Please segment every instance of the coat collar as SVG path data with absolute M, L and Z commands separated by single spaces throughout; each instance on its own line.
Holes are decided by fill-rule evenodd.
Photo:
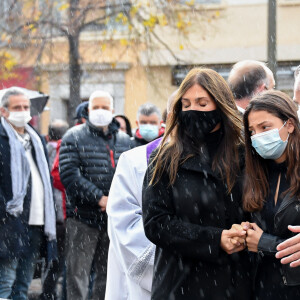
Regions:
M 112 136 L 113 135 L 117 133 L 119 128 L 119 125 L 115 119 L 113 119 L 111 123 L 108 126 L 108 131 L 105 135 L 101 128 L 98 128 L 92 124 L 91 123 L 88 119 L 86 122 L 86 125 L 91 133 L 95 135 L 100 136 L 107 139 L 110 139 Z
M 180 165 L 180 168 L 193 171 L 200 172 L 212 175 L 212 176 L 216 177 L 217 175 L 212 169 L 208 160 L 207 157 L 202 157 L 199 155 L 197 155 L 190 158 Z
M 288 206 L 292 203 L 296 201 L 300 201 L 299 200 L 297 196 L 291 196 L 291 194 L 289 193 L 286 195 L 285 195 L 275 215 L 275 216 L 285 209 Z
M 292 197 L 291 196 L 289 192 L 283 199 L 274 217 L 274 221 L 276 217 L 276 216 L 284 210 L 288 206 L 292 203 L 299 200 L 296 196 Z M 255 216 L 256 221 L 258 222 L 262 229 L 262 230 L 266 231 L 266 224 L 262 217 L 261 212 L 262 211 L 257 211 L 251 214 L 254 216 Z

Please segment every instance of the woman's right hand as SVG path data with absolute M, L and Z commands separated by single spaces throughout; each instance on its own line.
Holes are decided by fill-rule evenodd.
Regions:
M 231 228 L 231 229 L 235 229 L 239 231 L 243 230 L 247 231 L 248 229 L 252 228 L 251 223 L 247 221 L 248 222 L 243 222 L 240 224 L 233 224 Z M 246 236 L 244 237 L 235 237 L 231 238 L 231 242 L 235 245 L 237 245 L 239 243 L 241 244 L 246 243 Z
M 278 252 L 276 254 L 276 258 L 280 259 L 281 257 L 281 263 L 284 264 L 290 263 L 290 267 L 300 267 L 300 226 L 288 226 L 289 230 L 296 233 L 299 233 L 295 236 L 278 245 L 277 248 Z
M 241 243 L 237 240 L 235 244 L 232 242 L 234 238 L 237 238 L 242 240 L 245 241 L 246 235 L 246 231 L 241 228 L 241 227 L 237 226 L 233 227 L 229 230 L 223 230 L 222 232 L 220 244 L 221 248 L 228 254 L 230 254 L 244 250 L 246 246 L 244 242 Z

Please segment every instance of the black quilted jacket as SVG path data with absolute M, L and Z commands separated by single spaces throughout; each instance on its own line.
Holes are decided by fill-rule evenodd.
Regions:
M 102 130 L 95 127 L 89 122 L 72 128 L 66 133 L 62 140 L 59 159 L 60 173 L 61 180 L 66 189 L 67 196 L 71 209 L 68 214 L 68 217 L 72 216 L 92 226 L 102 225 L 106 225 L 106 213 L 102 213 L 98 204 L 99 200 L 103 195 L 108 196 L 112 180 L 119 157 L 123 152 L 130 149 L 130 140 L 129 136 L 122 132 L 117 131 L 119 126 L 114 119 L 109 126 L 108 133 L 104 134 Z

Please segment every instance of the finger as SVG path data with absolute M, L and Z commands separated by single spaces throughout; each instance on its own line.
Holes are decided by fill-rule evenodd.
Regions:
M 243 244 L 245 241 L 245 237 L 232 237 L 234 238 L 230 238 L 236 240 L 237 241 L 241 244 Z
M 250 244 L 251 240 L 252 240 L 251 237 L 247 236 L 246 241 L 247 244 Z
M 295 232 L 300 232 L 300 226 L 295 226 L 289 225 L 288 228 L 290 231 Z
M 282 243 L 277 246 L 277 250 L 282 250 L 286 248 L 294 245 L 300 243 L 300 234 L 297 235 L 293 237 L 288 239 Z
M 246 234 L 246 231 L 240 230 L 240 231 L 233 229 L 231 229 L 227 231 L 227 235 L 230 239 L 231 238 L 239 236 L 242 236 Z
M 242 231 L 243 230 L 242 226 L 237 224 L 233 224 L 231 228 L 232 229 L 236 230 L 237 231 Z
M 300 259 L 300 252 L 296 252 L 298 253 L 295 253 L 289 256 L 282 259 L 281 260 L 280 262 L 283 264 L 287 264 Z
M 247 232 L 247 237 L 251 237 L 254 233 L 254 230 L 252 229 L 248 229 Z M 246 239 L 247 241 L 247 238 Z
M 300 251 L 300 244 L 295 244 L 295 245 L 288 247 L 283 250 L 280 251 L 276 253 L 276 258 L 281 258 L 294 253 Z
M 240 244 L 237 240 L 233 239 L 230 239 L 230 241 L 233 245 L 238 246 L 240 246 Z
M 233 223 L 232 228 L 239 230 L 242 230 L 242 226 L 239 224 L 234 224 Z
M 249 222 L 248 221 L 246 222 L 242 222 L 241 225 L 242 226 L 244 230 L 249 230 L 247 229 L 251 228 L 251 226 Z
M 255 223 L 250 223 L 250 224 L 252 227 L 254 231 L 256 231 L 260 229 L 260 227 Z
M 237 240 L 240 244 L 244 244 L 245 242 L 245 238 L 238 238 Z
M 290 264 L 290 267 L 294 267 L 292 268 L 300 266 L 300 259 L 296 261 L 295 261 Z

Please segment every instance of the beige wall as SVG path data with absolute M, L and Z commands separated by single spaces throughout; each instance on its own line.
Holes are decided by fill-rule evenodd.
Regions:
M 249 59 L 266 60 L 267 50 L 267 1 L 257 1 L 261 3 L 251 5 L 251 1 L 247 1 L 248 5 L 238 5 L 228 6 L 224 0 L 221 5 L 210 8 L 202 23 L 193 24 L 189 30 L 189 36 L 178 35 L 166 28 L 160 31 L 164 41 L 176 54 L 184 60 L 184 64 L 198 65 L 213 64 L 230 64 L 243 59 Z M 162 111 L 165 109 L 168 96 L 177 88 L 171 84 L 171 66 L 177 64 L 173 57 L 161 46 L 157 46 L 157 50 L 152 53 L 152 58 L 148 61 L 142 47 L 137 51 L 123 46 L 116 40 L 112 46 L 101 47 L 106 43 L 95 35 L 94 41 L 92 36 L 84 35 L 81 50 L 82 59 L 87 63 L 111 63 L 113 68 L 114 62 L 125 62 L 130 64 L 130 68 L 125 75 L 125 113 L 129 118 L 134 128 L 135 126 L 136 113 L 139 105 L 148 101 L 158 105 Z M 286 1 L 281 0 L 278 5 L 277 29 L 278 37 L 278 60 L 283 61 L 300 61 L 300 37 L 299 33 L 300 23 L 300 1 L 294 1 L 292 5 L 283 5 Z M 68 47 L 66 42 L 57 42 L 55 55 L 45 57 L 44 64 L 67 62 Z M 42 128 L 44 134 L 48 120 L 47 113 L 44 113 L 44 122 Z M 43 84 L 43 91 L 47 92 L 47 84 Z M 139 65 L 139 59 L 143 63 Z M 182 51 L 179 46 L 183 45 Z
M 135 123 L 137 110 L 140 104 L 147 102 L 147 77 L 145 69 L 140 66 L 134 66 L 126 72 L 125 79 L 125 114 L 129 119 L 133 128 L 136 127 Z
M 150 67 L 145 69 L 141 67 L 134 67 L 127 71 L 126 76 L 126 90 L 125 115 L 130 119 L 133 129 L 136 125 L 135 123 L 136 119 L 136 114 L 139 106 L 146 102 L 150 102 L 159 107 L 162 113 L 166 109 L 167 101 L 169 97 L 178 87 L 171 85 L 171 67 L 167 66 L 162 67 Z
M 204 64 L 233 63 L 239 60 L 246 59 L 254 59 L 266 61 L 267 57 L 267 4 L 265 0 L 265 3 L 229 6 L 225 4 L 209 10 L 207 13 L 207 18 L 201 23 L 193 23 L 186 38 L 178 36 L 170 33 L 168 28 L 159 31 L 164 38 L 164 42 L 170 46 L 174 53 L 188 64 Z M 293 5 L 283 5 L 284 1 L 280 1 L 278 5 L 277 22 L 278 59 L 281 61 L 300 60 L 300 38 L 299 34 L 300 22 L 300 1 L 293 2 Z M 172 56 L 161 47 L 153 55 L 150 65 L 173 65 L 177 63 Z M 142 57 L 144 64 L 147 64 L 145 56 L 142 52 Z M 183 49 L 178 48 L 183 44 Z

